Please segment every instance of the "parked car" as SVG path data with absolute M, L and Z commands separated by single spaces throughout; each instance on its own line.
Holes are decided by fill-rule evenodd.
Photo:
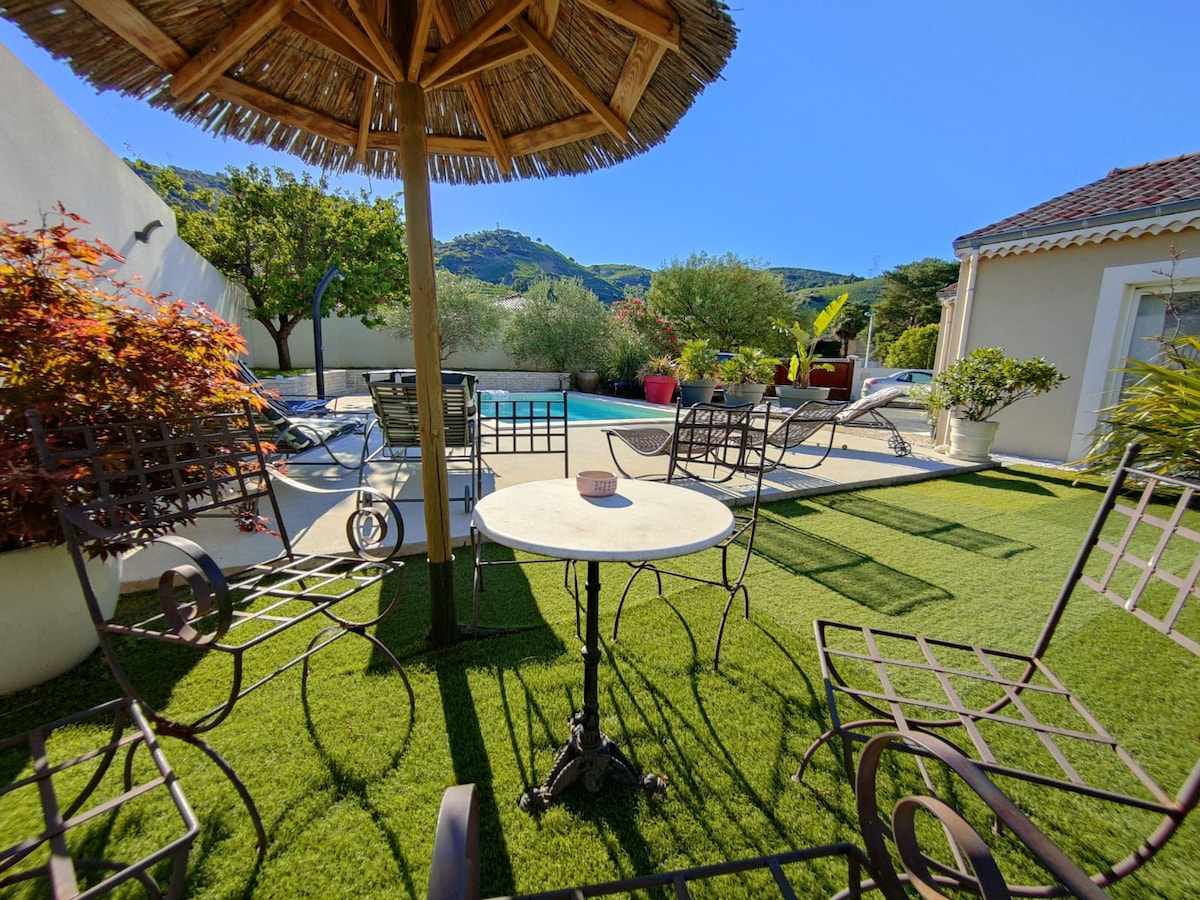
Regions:
M 866 397 L 878 391 L 890 388 L 899 388 L 906 398 L 914 386 L 921 385 L 927 385 L 932 382 L 933 374 L 931 370 L 921 369 L 905 369 L 886 376 L 882 376 L 865 379 L 861 389 L 861 396 Z

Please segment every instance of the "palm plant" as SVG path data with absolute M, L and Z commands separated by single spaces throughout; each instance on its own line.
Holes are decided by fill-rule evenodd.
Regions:
M 1194 478 L 1200 475 L 1200 335 L 1183 335 L 1163 340 L 1163 350 L 1155 361 L 1127 360 L 1127 366 L 1119 371 L 1136 379 L 1116 403 L 1101 410 L 1101 432 L 1084 458 L 1078 461 L 1089 473 L 1114 469 L 1128 443 L 1137 441 L 1143 448 L 1138 458 L 1139 467 L 1175 476 Z

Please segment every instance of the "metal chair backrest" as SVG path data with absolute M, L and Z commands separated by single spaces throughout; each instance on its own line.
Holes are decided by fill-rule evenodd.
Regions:
M 667 481 L 670 482 L 681 476 L 709 482 L 723 482 L 746 470 L 751 460 L 750 449 L 755 445 L 751 439 L 753 406 L 749 404 L 738 406 L 726 406 L 710 404 L 697 404 L 690 407 L 677 406 L 676 421 L 671 447 Z
M 271 527 L 278 532 L 289 556 L 291 549 L 272 485 L 266 459 L 248 403 L 241 412 L 182 419 L 131 421 L 109 424 L 79 424 L 47 428 L 37 411 L 27 412 L 42 466 L 60 485 L 54 501 L 66 541 L 94 615 L 100 614 L 90 587 L 85 556 L 98 553 L 110 555 L 146 544 L 203 514 L 224 510 L 241 521 L 256 517 L 259 501 L 268 500 L 273 515 Z
M 479 422 L 477 456 L 497 454 L 538 454 L 561 455 L 563 459 L 563 477 L 569 477 L 569 435 L 568 424 L 569 400 L 567 391 L 528 392 L 497 392 L 482 391 L 478 406 Z
M 419 398 L 418 387 L 414 379 L 399 381 L 368 381 L 367 385 L 385 445 L 390 448 L 420 447 Z M 457 383 L 442 383 L 443 423 L 446 447 L 468 447 L 474 444 L 474 432 L 475 401 L 473 376 L 464 375 Z
M 1068 603 L 1080 585 L 1098 594 L 1200 658 L 1200 624 L 1197 610 L 1200 594 L 1200 532 L 1194 523 L 1200 483 L 1132 467 L 1139 448 L 1136 444 L 1128 446 L 1032 655 L 1041 656 L 1048 647 Z

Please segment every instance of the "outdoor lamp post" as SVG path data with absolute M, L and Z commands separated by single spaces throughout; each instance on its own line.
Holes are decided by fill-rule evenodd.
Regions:
M 874 318 L 875 315 L 873 311 L 868 311 L 866 315 L 868 319 L 868 333 L 866 345 L 864 365 L 864 371 L 870 368 L 870 364 L 871 348 L 873 332 Z

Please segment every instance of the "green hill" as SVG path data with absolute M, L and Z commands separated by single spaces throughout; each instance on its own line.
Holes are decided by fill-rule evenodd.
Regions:
M 799 291 L 800 296 L 806 300 L 819 298 L 823 301 L 832 300 L 844 292 L 849 294 L 850 303 L 859 300 L 873 306 L 877 302 L 884 282 L 883 276 L 869 279 L 860 279 L 850 282 L 837 283 L 824 286 L 808 288 Z
M 812 269 L 788 267 L 771 267 L 767 270 L 780 275 L 788 292 L 794 292 L 807 289 L 820 288 L 831 285 L 846 285 L 864 280 L 855 274 L 847 275 Z
M 588 267 L 590 271 L 599 277 L 611 283 L 623 292 L 628 288 L 633 288 L 643 293 L 649 289 L 653 271 L 635 265 L 619 264 L 599 264 Z
M 140 161 L 125 159 L 126 164 L 147 183 L 151 188 L 155 188 L 154 182 L 155 174 L 165 168 L 174 172 L 182 180 L 184 190 L 189 197 L 185 200 L 176 195 L 167 198 L 168 205 L 179 206 L 182 199 L 183 204 L 194 209 L 200 209 L 205 207 L 192 197 L 198 191 L 208 189 L 213 191 L 216 198 L 228 192 L 228 180 L 224 174 L 213 174 L 175 167 L 159 167 Z
M 642 296 L 650 287 L 653 271 L 639 266 L 617 263 L 583 266 L 543 242 L 508 229 L 498 229 L 459 236 L 447 242 L 435 241 L 436 265 L 453 273 L 468 275 L 508 292 L 519 293 L 541 276 L 578 278 L 607 305 L 623 299 L 630 290 Z M 865 280 L 857 276 L 796 267 L 773 267 L 767 270 L 780 275 L 788 292 L 809 296 L 835 297 L 843 290 L 850 290 L 852 299 L 863 294 L 872 302 L 877 297 L 881 279 Z M 178 176 L 189 194 L 202 189 L 211 189 L 218 197 L 228 191 L 226 175 L 166 166 Z M 160 168 L 148 163 L 126 159 L 126 163 L 151 187 Z M 167 200 L 179 206 L 181 197 Z M 196 201 L 189 199 L 186 203 L 198 209 Z
M 500 229 L 459 236 L 448 242 L 435 242 L 435 257 L 438 266 L 456 274 L 468 275 L 490 283 L 504 285 L 519 293 L 541 276 L 578 278 L 606 304 L 623 299 L 623 292 L 616 286 L 547 245 L 510 230 Z

